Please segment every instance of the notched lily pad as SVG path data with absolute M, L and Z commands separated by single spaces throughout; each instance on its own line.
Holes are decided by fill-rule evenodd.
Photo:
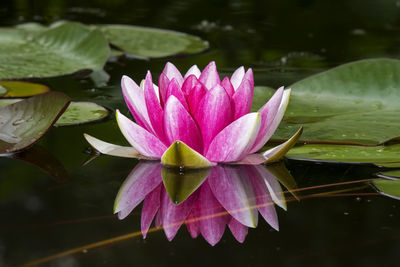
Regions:
M 305 130 L 300 141 L 319 143 L 368 144 L 381 144 L 396 137 L 400 136 L 400 104 L 400 61 L 392 59 L 367 59 L 346 64 L 307 78 L 292 85 L 292 96 L 283 121 L 273 136 L 276 139 L 288 139 L 293 129 L 303 125 Z M 271 89 L 266 88 L 256 88 L 256 92 L 266 96 L 272 95 Z
M 174 31 L 153 28 L 125 25 L 99 25 L 98 28 L 103 32 L 110 43 L 124 51 L 130 54 L 141 57 L 153 58 L 164 57 L 179 54 L 187 54 L 198 53 L 208 48 L 208 43 L 197 37 L 183 33 Z
M 89 102 L 71 102 L 71 103 L 66 111 L 59 119 L 55 124 L 55 126 L 66 126 L 77 125 L 101 120 L 105 118 L 109 115 L 109 111 L 105 108 L 95 103 Z
M 6 89 L 6 93 L 2 96 L 8 98 L 23 97 L 27 97 L 36 95 L 48 92 L 50 91 L 50 88 L 44 85 L 36 83 L 25 82 L 19 81 L 0 81 L 0 90 L 1 91 L 1 86 L 5 89 Z M 0 91 L 0 94 L 1 97 L 1 92 Z
M 66 22 L 54 27 L 50 27 L 44 30 L 39 27 L 10 28 L 0 29 L 0 43 L 2 48 L 0 51 L 0 79 L 8 79 L 40 77 L 49 77 L 70 74 L 83 69 L 101 69 L 105 63 L 109 55 L 109 46 L 103 34 L 97 30 L 91 30 L 79 23 Z
M 59 92 L 51 92 L 32 97 L 4 107 L 0 109 L 0 154 L 16 152 L 24 149 L 39 140 L 50 128 L 65 110 L 70 102 L 70 98 L 64 94 Z
M 392 170 L 394 171 L 389 171 L 378 173 L 378 175 L 377 176 L 382 178 L 391 179 L 400 179 L 400 170 Z

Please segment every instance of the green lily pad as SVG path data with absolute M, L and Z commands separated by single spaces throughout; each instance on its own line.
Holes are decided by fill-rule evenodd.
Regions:
M 386 163 L 399 162 L 400 158 L 400 144 L 397 144 L 385 146 L 355 146 L 345 145 L 323 144 L 309 144 L 293 147 L 286 155 L 289 159 L 306 160 L 325 162 L 361 163 Z
M 0 154 L 16 152 L 24 149 L 39 140 L 50 128 L 65 110 L 67 107 L 70 101 L 69 97 L 62 93 L 58 92 L 51 92 L 32 97 L 7 106 L 0 109 Z
M 212 166 L 216 164 L 214 164 L 206 159 L 206 158 L 197 152 L 192 149 L 181 141 L 175 141 L 164 153 L 161 158 L 161 162 L 163 165 L 178 168 L 184 167 L 187 168 L 207 168 Z
M 0 79 L 30 78 L 33 77 L 49 77 L 70 74 L 83 69 L 92 69 L 97 70 L 102 68 L 108 58 L 110 49 L 104 36 L 99 30 L 91 30 L 84 26 L 78 23 L 66 22 L 55 27 L 44 30 L 37 27 L 33 29 L 28 27 L 20 28 L 12 28 L 0 29 L 0 44 L 2 48 L 0 51 Z
M 1 85 L 0 86 L 0 97 L 6 94 L 7 93 L 7 89 Z
M 208 43 L 197 37 L 189 35 L 184 33 L 167 30 L 127 25 L 100 25 L 98 27 L 105 35 L 111 44 L 130 54 L 141 57 L 152 58 L 164 57 L 179 54 L 187 54 L 198 53 L 208 48 Z
M 372 184 L 376 187 L 381 194 L 400 200 L 400 180 L 391 180 L 379 179 L 375 179 L 377 180 L 373 180 Z
M 380 177 L 390 179 L 400 179 L 400 170 L 392 170 L 394 171 L 389 171 L 378 173 L 378 177 Z
M 397 162 L 393 163 L 377 163 L 374 165 L 380 166 L 378 167 L 394 168 L 400 168 L 400 162 Z
M 279 139 L 288 139 L 294 128 L 303 125 L 304 131 L 301 140 L 306 142 L 356 144 L 380 144 L 400 136 L 400 61 L 392 59 L 369 59 L 349 63 L 302 80 L 292 85 L 292 96 L 283 121 L 272 138 Z M 256 88 L 256 94 L 263 95 L 264 100 L 273 93 L 269 87 Z
M 71 102 L 68 108 L 55 124 L 55 126 L 64 126 L 77 125 L 101 120 L 107 117 L 109 113 L 107 109 L 95 103 L 89 102 Z
M 99 121 L 105 119 L 109 115 L 109 111 L 105 108 L 95 103 L 89 102 L 71 102 L 67 109 L 57 121 L 54 126 L 67 126 L 78 125 L 93 122 Z M 20 101 L 23 99 L 0 99 L 0 108 Z
M 207 168 L 192 170 L 187 170 L 183 172 L 176 169 L 166 168 L 164 167 L 162 170 L 162 177 L 164 185 L 169 196 L 172 202 L 178 205 L 188 198 L 193 192 L 195 192 L 206 179 L 211 171 L 211 168 Z
M 6 94 L 3 95 L 3 97 L 27 97 L 44 93 L 50 91 L 50 88 L 44 85 L 40 84 L 27 82 L 17 81 L 0 81 L 0 88 L 2 87 L 6 89 L 7 90 Z

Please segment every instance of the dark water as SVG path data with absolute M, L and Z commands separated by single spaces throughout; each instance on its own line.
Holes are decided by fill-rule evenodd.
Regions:
M 55 128 L 38 144 L 51 155 L 45 162 L 50 162 L 57 173 L 55 178 L 34 166 L 16 159 L 0 158 L 0 266 L 17 266 L 76 248 L 83 248 L 77 252 L 45 262 L 49 266 L 257 266 L 398 266 L 400 223 L 399 201 L 377 195 L 366 181 L 338 186 L 329 186 L 330 184 L 370 179 L 379 169 L 372 167 L 285 161 L 299 188 L 326 185 L 318 189 L 302 190 L 299 194 L 301 201 L 289 201 L 287 211 L 277 208 L 280 231 L 275 231 L 261 219 L 258 228 L 250 229 L 245 242 L 241 244 L 236 241 L 227 228 L 221 241 L 213 248 L 201 238 L 192 239 L 183 226 L 173 241 L 169 242 L 161 230 L 150 233 L 145 241 L 139 236 L 115 242 L 108 242 L 94 249 L 83 249 L 86 245 L 140 231 L 140 207 L 124 220 L 120 221 L 112 213 L 114 200 L 121 185 L 138 161 L 102 156 L 83 166 L 88 157 L 88 145 L 81 135 L 86 132 L 113 143 L 126 144 L 112 116 L 104 122 L 76 127 Z M 81 21 L 85 23 L 111 23 L 132 24 L 172 29 L 197 35 L 210 42 L 210 50 L 198 55 L 145 61 L 123 58 L 107 64 L 105 70 L 112 76 L 106 87 L 96 87 L 89 78 L 65 77 L 40 80 L 55 90 L 65 92 L 75 100 L 93 100 L 112 109 L 118 108 L 127 113 L 120 91 L 119 82 L 122 74 L 129 75 L 139 82 L 149 68 L 157 77 L 168 59 L 183 70 L 196 63 L 202 69 L 210 60 L 215 60 L 222 75 L 229 74 L 240 65 L 254 68 L 256 85 L 280 86 L 289 85 L 302 78 L 340 64 L 361 58 L 384 57 L 398 58 L 400 43 L 400 1 L 338 1 L 197 1 L 163 2 L 117 0 L 77 1 L 73 0 L 43 1 L 16 0 L 0 2 L 0 24 L 4 26 L 31 21 L 47 23 L 62 19 Z

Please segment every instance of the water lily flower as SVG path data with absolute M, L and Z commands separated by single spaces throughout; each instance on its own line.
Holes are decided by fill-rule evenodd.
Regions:
M 145 239 L 153 220 L 157 228 L 151 228 L 153 231 L 162 227 L 168 240 L 172 240 L 182 225 L 186 224 L 190 234 L 194 239 L 201 234 L 209 244 L 214 245 L 218 243 L 222 237 L 227 226 L 235 237 L 239 242 L 244 242 L 249 228 L 256 228 L 258 221 L 259 213 L 273 229 L 279 230 L 278 219 L 274 204 L 286 210 L 285 198 L 275 173 L 282 175 L 285 171 L 273 172 L 272 167 L 260 165 L 240 165 L 236 166 L 222 165 L 213 166 L 208 173 L 196 171 L 177 175 L 174 184 L 174 170 L 163 168 L 161 164 L 156 162 L 140 162 L 132 171 L 121 186 L 115 201 L 114 212 L 118 214 L 119 219 L 124 219 L 143 201 L 141 216 L 141 231 Z M 181 193 L 185 193 L 185 199 L 177 205 L 174 198 Z M 196 175 L 204 175 L 203 179 L 197 179 Z
M 252 68 L 245 71 L 244 67 L 238 68 L 230 78 L 226 77 L 221 80 L 214 62 L 209 63 L 202 72 L 195 64 L 183 76 L 173 64 L 168 62 L 158 80 L 158 87 L 154 83 L 149 71 L 139 87 L 129 76 L 123 76 L 121 83 L 124 99 L 136 123 L 132 121 L 117 110 L 116 115 L 118 124 L 123 134 L 132 147 L 128 149 L 103 142 L 88 135 L 84 135 L 89 143 L 102 153 L 130 157 L 140 157 L 150 159 L 160 159 L 164 165 L 195 167 L 205 167 L 214 165 L 218 163 L 235 163 L 260 164 L 272 158 L 276 160 L 276 154 L 281 158 L 297 140 L 301 133 L 297 133 L 290 142 L 260 154 L 253 154 L 265 145 L 276 129 L 281 121 L 289 101 L 290 89 L 279 88 L 267 103 L 256 112 L 251 112 L 253 98 L 254 82 Z

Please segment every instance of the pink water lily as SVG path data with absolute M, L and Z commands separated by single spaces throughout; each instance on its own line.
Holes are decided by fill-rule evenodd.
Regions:
M 271 153 L 252 155 L 265 145 L 276 129 L 281 121 L 289 101 L 290 89 L 279 88 L 267 103 L 256 112 L 251 112 L 254 88 L 253 72 L 251 68 L 245 71 L 244 67 L 238 68 L 230 78 L 226 77 L 221 80 L 217 70 L 215 62 L 210 62 L 202 72 L 195 64 L 183 76 L 173 64 L 168 62 L 158 80 L 158 86 L 154 85 L 150 71 L 139 87 L 129 76 L 123 76 L 121 83 L 124 99 L 136 123 L 117 111 L 116 116 L 121 131 L 134 150 L 124 153 L 120 156 L 143 157 L 150 159 L 161 159 L 163 163 L 170 162 L 178 164 L 178 158 L 168 159 L 166 157 L 174 157 L 181 158 L 185 156 L 198 159 L 203 165 L 210 166 L 220 163 L 242 162 L 246 163 L 259 164 L 271 157 Z M 116 155 L 115 150 L 124 150 L 86 135 L 87 140 L 102 153 Z M 183 152 L 178 149 L 177 144 L 183 144 L 186 150 Z M 184 155 L 176 156 L 177 152 Z

